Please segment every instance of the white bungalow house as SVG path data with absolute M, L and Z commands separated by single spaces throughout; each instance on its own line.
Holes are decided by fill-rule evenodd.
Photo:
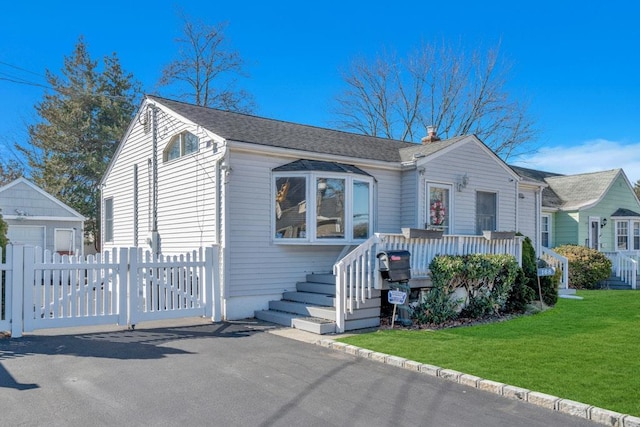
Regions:
M 25 178 L 19 178 L 0 188 L 0 207 L 2 211 L 3 218 L 8 224 L 8 238 L 11 243 L 37 246 L 64 255 L 83 255 L 84 223 L 85 217 L 73 209 L 40 188 Z
M 219 245 L 223 317 L 230 320 L 254 316 L 323 333 L 378 325 L 381 287 L 375 253 L 385 249 L 402 248 L 411 250 L 412 287 L 424 286 L 429 261 L 436 253 L 505 252 L 520 256 L 520 239 L 509 236 L 494 241 L 482 236 L 484 231 L 520 231 L 538 244 L 540 237 L 541 191 L 546 184 L 521 178 L 473 134 L 442 141 L 432 134 L 420 144 L 402 142 L 206 108 L 148 95 L 124 136 L 102 180 L 102 249 L 126 246 L 145 246 L 159 253 L 178 253 L 209 245 Z M 411 235 L 429 229 L 442 232 L 442 238 L 417 238 Z

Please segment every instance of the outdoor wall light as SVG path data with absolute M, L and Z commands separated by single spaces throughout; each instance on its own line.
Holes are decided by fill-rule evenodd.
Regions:
M 601 222 L 600 228 L 601 227 L 602 229 L 605 225 L 606 227 L 607 222 L 607 218 L 603 218 Z
M 469 179 L 467 174 L 466 173 L 461 177 L 459 177 L 457 182 L 456 185 L 457 191 L 460 192 L 468 185 Z

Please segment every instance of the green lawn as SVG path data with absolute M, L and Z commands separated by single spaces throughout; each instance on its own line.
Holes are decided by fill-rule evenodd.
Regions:
M 478 326 L 454 328 L 435 331 L 425 330 L 385 330 L 343 338 L 339 341 L 364 348 L 446 368 L 513 385 L 589 404 L 623 413 L 640 416 L 640 291 L 578 291 L 583 300 L 560 299 L 555 307 L 545 312 L 508 321 Z

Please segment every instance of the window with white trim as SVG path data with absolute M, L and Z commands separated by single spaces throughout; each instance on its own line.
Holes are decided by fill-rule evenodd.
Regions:
M 73 255 L 74 251 L 75 229 L 68 229 L 56 228 L 54 231 L 54 250 L 58 253 L 64 255 Z
M 163 154 L 163 161 L 167 162 L 198 151 L 199 147 L 199 140 L 197 136 L 187 131 L 182 132 L 173 136 L 170 140 Z
M 373 210 L 372 201 L 373 179 L 365 175 L 337 174 L 320 171 L 311 172 L 282 172 L 274 173 L 274 226 L 273 237 L 280 242 L 306 242 L 361 241 L 369 237 L 372 231 L 371 214 Z
M 640 221 L 634 221 L 632 222 L 633 228 L 633 250 L 640 250 Z
M 114 220 L 113 213 L 113 198 L 108 198 L 104 200 L 104 238 L 106 242 L 113 242 L 113 218 Z
M 427 183 L 427 197 L 428 205 L 426 211 L 427 217 L 425 220 L 425 229 L 442 230 L 445 234 L 449 234 L 451 230 L 451 197 L 452 185 Z
M 617 241 L 616 248 L 618 250 L 628 250 L 629 246 L 628 245 L 629 240 L 628 225 L 629 225 L 628 221 L 616 221 L 616 243 Z
M 485 231 L 497 231 L 497 194 L 492 192 L 476 191 L 476 233 L 481 234 Z
M 544 247 L 549 248 L 551 244 L 551 215 L 541 215 L 541 245 Z

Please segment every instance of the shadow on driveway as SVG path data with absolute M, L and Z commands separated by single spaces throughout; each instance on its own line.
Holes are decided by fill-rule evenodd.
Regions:
M 26 384 L 18 383 L 2 364 L 3 360 L 15 359 L 36 355 L 62 355 L 80 357 L 118 359 L 122 360 L 135 359 L 158 359 L 177 354 L 193 354 L 188 351 L 164 345 L 170 342 L 208 338 L 240 338 L 247 337 L 271 328 L 248 320 L 237 322 L 207 323 L 187 326 L 161 327 L 132 330 L 118 330 L 102 332 L 89 332 L 74 334 L 65 334 L 63 329 L 58 330 L 63 332 L 58 334 L 48 331 L 43 334 L 26 335 L 18 339 L 0 339 L 0 387 L 21 390 L 37 388 L 38 384 Z

